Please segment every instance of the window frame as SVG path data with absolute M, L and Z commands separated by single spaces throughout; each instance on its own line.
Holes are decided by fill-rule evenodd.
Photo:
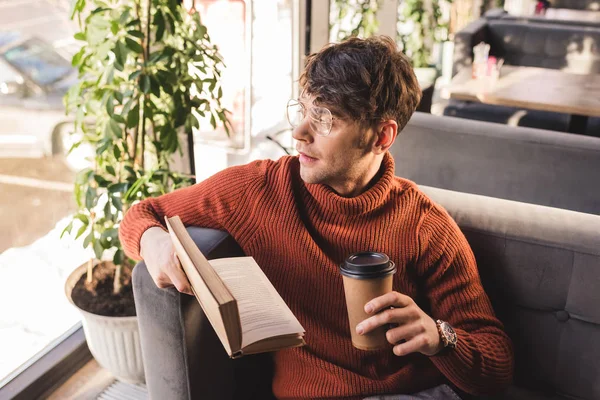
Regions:
M 26 400 L 45 397 L 49 395 L 93 358 L 87 345 L 81 321 L 70 329 L 54 341 L 43 350 L 5 378 L 0 381 L 0 398 L 7 398 L 15 400 Z

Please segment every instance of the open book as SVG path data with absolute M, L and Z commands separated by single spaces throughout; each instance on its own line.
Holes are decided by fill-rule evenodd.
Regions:
M 252 257 L 239 257 L 216 259 L 208 261 L 191 238 L 179 217 L 164 217 L 178 257 L 195 295 L 230 358 L 236 358 L 246 354 L 260 353 L 304 345 L 304 329 L 255 261 Z

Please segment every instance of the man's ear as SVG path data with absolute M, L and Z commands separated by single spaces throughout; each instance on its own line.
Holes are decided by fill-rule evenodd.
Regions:
M 396 121 L 392 120 L 387 120 L 379 123 L 376 128 L 377 138 L 373 146 L 373 152 L 376 154 L 381 154 L 387 151 L 393 144 L 397 136 L 398 130 L 398 126 Z

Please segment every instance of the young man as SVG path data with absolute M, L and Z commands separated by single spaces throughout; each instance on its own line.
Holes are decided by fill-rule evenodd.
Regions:
M 247 165 L 229 168 L 194 186 L 136 204 L 126 215 L 119 234 L 128 254 L 135 259 L 143 258 L 158 288 L 174 285 L 179 291 L 190 294 L 190 288 L 176 258 L 171 241 L 163 226 L 163 215 L 179 215 L 185 224 L 220 229 L 229 232 L 247 254 L 254 257 L 306 330 L 306 346 L 275 352 L 273 390 L 277 398 L 362 398 L 375 395 L 411 394 L 435 388 L 435 398 L 454 395 L 445 383 L 472 395 L 500 390 L 511 382 L 513 369 L 512 345 L 495 316 L 480 282 L 475 261 L 466 239 L 446 212 L 420 192 L 414 183 L 394 176 L 394 162 L 388 151 L 418 105 L 421 91 L 407 58 L 398 51 L 392 39 L 380 37 L 363 40 L 354 38 L 328 47 L 309 57 L 301 80 L 302 96 L 288 104 L 288 117 L 293 125 L 299 156 L 253 162 Z M 392 292 L 366 303 L 365 310 L 372 315 L 356 327 L 362 334 L 382 325 L 393 324 L 387 335 L 391 350 L 361 351 L 351 345 L 342 281 L 338 267 L 349 254 L 365 250 L 384 252 L 398 265 Z

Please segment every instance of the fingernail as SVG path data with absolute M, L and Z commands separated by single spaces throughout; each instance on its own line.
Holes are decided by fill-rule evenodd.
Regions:
M 356 332 L 360 335 L 362 335 L 364 331 L 363 327 L 361 325 L 357 325 L 356 330 Z
M 367 304 L 365 308 L 365 309 L 367 313 L 371 313 L 373 310 L 373 306 L 371 304 Z

